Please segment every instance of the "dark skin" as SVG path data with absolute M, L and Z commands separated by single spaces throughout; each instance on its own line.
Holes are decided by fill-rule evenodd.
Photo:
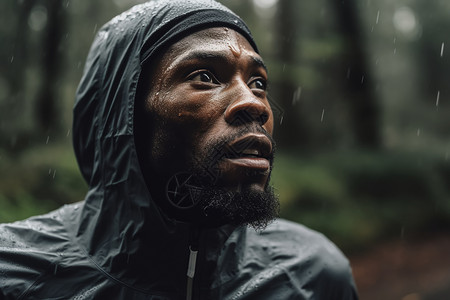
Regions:
M 149 187 L 153 196 L 160 199 L 164 197 L 166 183 L 175 173 L 190 170 L 197 164 L 205 169 L 213 169 L 216 175 L 214 183 L 217 187 L 232 191 L 244 189 L 252 191 L 262 191 L 267 185 L 270 177 L 273 146 L 269 138 L 273 132 L 273 115 L 267 97 L 267 71 L 261 58 L 243 36 L 231 29 L 225 28 L 210 28 L 192 34 L 171 45 L 154 66 L 151 72 L 150 90 L 145 103 L 145 117 L 150 123 L 143 137 L 148 141 L 145 152 L 149 167 L 147 171 L 148 180 L 153 184 Z M 223 148 L 227 155 L 214 162 L 205 159 L 207 149 Z M 225 144 L 218 143 L 225 140 Z

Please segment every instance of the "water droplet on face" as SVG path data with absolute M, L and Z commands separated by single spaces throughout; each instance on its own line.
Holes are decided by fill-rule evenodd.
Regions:
M 239 57 L 241 54 L 240 48 L 239 50 L 234 47 L 230 42 L 228 45 L 228 46 L 234 57 Z

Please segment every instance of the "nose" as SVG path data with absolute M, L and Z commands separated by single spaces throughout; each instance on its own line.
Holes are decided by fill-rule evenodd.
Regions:
M 225 112 L 225 119 L 227 123 L 235 125 L 250 123 L 255 121 L 262 125 L 266 124 L 270 118 L 271 114 L 272 114 L 271 109 L 268 103 L 265 99 L 260 98 L 253 94 L 249 88 L 245 85 L 245 91 L 241 92 L 235 94 L 235 99 L 227 108 Z

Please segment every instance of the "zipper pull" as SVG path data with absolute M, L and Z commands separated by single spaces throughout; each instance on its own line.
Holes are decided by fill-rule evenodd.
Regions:
M 195 274 L 195 270 L 197 257 L 198 250 L 192 250 L 192 249 L 191 245 L 189 248 L 190 252 L 188 266 L 187 274 L 188 278 L 192 278 L 193 279 Z
M 191 246 L 189 248 L 190 252 L 188 265 L 187 274 L 187 289 L 186 300 L 190 300 L 192 299 L 193 285 L 193 280 L 194 278 L 196 265 L 197 257 L 198 250 L 193 250 Z

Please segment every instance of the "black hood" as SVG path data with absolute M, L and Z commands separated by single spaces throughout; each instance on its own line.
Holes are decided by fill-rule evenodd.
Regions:
M 167 253 L 170 258 L 169 266 L 176 262 L 183 264 L 184 259 L 175 251 L 180 248 L 188 249 L 188 226 L 166 218 L 151 198 L 141 171 L 135 145 L 134 134 L 134 112 L 139 80 L 143 71 L 159 51 L 185 36 L 202 29 L 212 27 L 226 27 L 236 30 L 249 40 L 250 44 L 257 50 L 256 46 L 247 27 L 239 17 L 217 2 L 210 0 L 188 1 L 170 1 L 153 1 L 138 5 L 113 19 L 101 28 L 94 41 L 88 56 L 83 76 L 77 92 L 74 111 L 73 138 L 76 156 L 82 173 L 89 186 L 88 194 L 77 221 L 77 239 L 94 261 L 108 272 L 123 272 L 131 269 L 136 273 L 153 264 L 149 260 L 153 253 Z M 148 282 L 147 277 L 131 275 Z M 135 268 L 122 268 L 133 264 Z

